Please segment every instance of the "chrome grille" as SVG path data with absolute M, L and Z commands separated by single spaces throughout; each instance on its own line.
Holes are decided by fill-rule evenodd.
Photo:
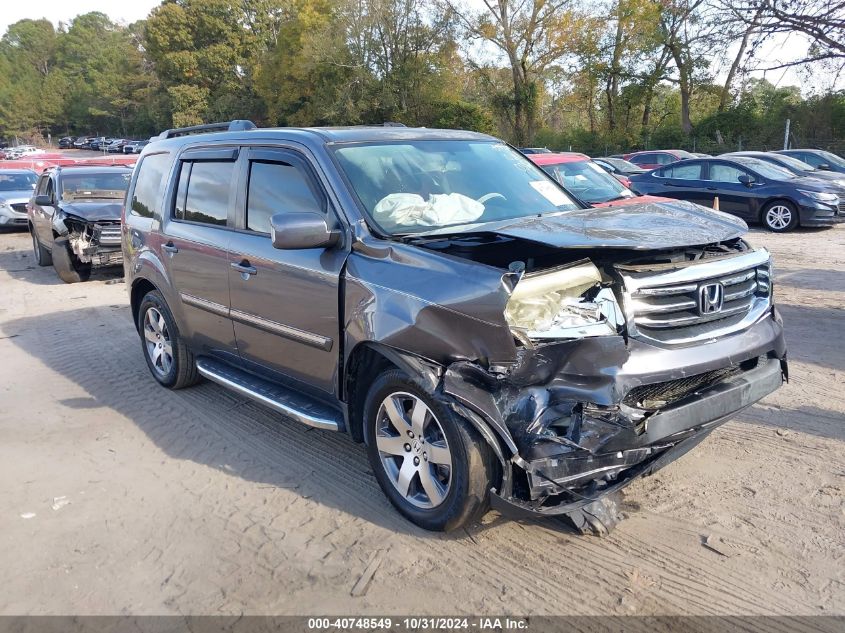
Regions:
M 764 249 L 736 257 L 688 264 L 680 268 L 660 268 L 644 271 L 619 268 L 625 285 L 626 313 L 630 335 L 643 337 L 669 344 L 683 344 L 709 339 L 743 329 L 758 319 L 770 305 L 771 285 L 769 255 Z M 708 308 L 707 300 L 703 298 L 709 289 L 714 297 Z
M 95 224 L 95 236 L 98 244 L 104 246 L 121 244 L 121 228 L 119 223 L 113 224 Z

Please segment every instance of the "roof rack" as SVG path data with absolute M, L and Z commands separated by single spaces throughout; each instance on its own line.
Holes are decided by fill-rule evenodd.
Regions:
M 198 125 L 180 128 L 169 129 L 162 132 L 159 136 L 153 138 L 163 139 L 167 139 L 186 135 L 216 131 L 243 131 L 256 129 L 256 125 L 252 122 L 248 120 L 231 120 L 233 121 Z
M 68 168 L 85 167 L 122 167 L 132 169 L 134 169 L 134 165 L 118 163 L 108 163 L 86 162 L 75 163 L 62 165 L 61 164 L 55 165 L 48 165 L 43 168 L 42 173 L 52 170 L 60 170 Z

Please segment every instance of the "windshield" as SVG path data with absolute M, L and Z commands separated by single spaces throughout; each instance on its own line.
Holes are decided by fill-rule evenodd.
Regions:
M 131 176 L 130 170 L 105 173 L 63 174 L 61 179 L 62 199 L 67 200 L 91 198 L 122 199 L 127 189 Z
M 764 177 L 776 180 L 787 180 L 795 178 L 795 174 L 785 168 L 758 159 L 745 157 L 735 157 L 735 161 L 752 169 Z
M 579 207 L 555 182 L 523 156 L 503 143 L 483 141 L 448 140 L 423 140 L 391 143 L 342 145 L 334 149 L 338 161 L 371 220 L 382 232 L 395 235 L 426 232 L 449 226 L 457 226 L 506 220 L 574 209 Z
M 23 191 L 33 189 L 37 180 L 37 176 L 33 173 L 0 173 L 0 191 Z
M 828 164 L 833 165 L 840 167 L 845 167 L 845 160 L 837 155 L 827 151 L 820 151 L 819 153 L 821 156 Z
M 592 161 L 580 161 L 541 166 L 544 170 L 573 194 L 579 198 L 589 203 L 599 203 L 633 197 L 633 193 L 622 185 L 617 179 L 606 172 Z

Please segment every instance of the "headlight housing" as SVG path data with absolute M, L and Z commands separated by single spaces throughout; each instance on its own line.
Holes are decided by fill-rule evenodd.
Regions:
M 819 192 L 803 190 L 797 190 L 802 194 L 816 201 L 836 206 L 839 202 L 839 198 L 836 194 L 825 192 Z
M 597 268 L 589 261 L 553 271 L 522 277 L 514 289 L 505 309 L 505 319 L 512 330 L 531 339 L 554 339 L 609 335 L 616 334 L 620 325 L 624 322 L 621 310 L 611 290 L 601 287 L 602 278 Z

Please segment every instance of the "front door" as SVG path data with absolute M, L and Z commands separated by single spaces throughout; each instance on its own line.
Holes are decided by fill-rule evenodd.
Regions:
M 305 157 L 291 150 L 251 148 L 242 159 L 238 231 L 232 236 L 229 274 L 231 294 L 231 311 L 240 356 L 248 364 L 261 365 L 292 379 L 300 385 L 312 385 L 324 392 L 334 392 L 340 351 L 339 298 L 340 275 L 346 256 L 344 248 L 289 250 L 273 248 L 270 235 L 270 216 L 281 213 L 311 211 L 330 216 L 329 225 L 337 224 L 326 193 Z
M 55 207 L 54 205 L 36 205 L 33 198 L 32 206 L 33 210 L 33 228 L 42 244 L 46 244 L 51 249 L 53 240 L 52 223 Z M 54 188 L 54 181 L 49 173 L 43 173 L 38 182 L 35 193 L 37 195 L 46 195 L 56 198 L 58 195 Z
M 237 355 L 232 324 L 229 315 L 229 262 L 228 247 L 233 234 L 231 217 L 236 192 L 235 181 L 236 150 L 187 151 L 180 158 L 177 189 L 169 208 L 165 210 L 161 244 L 162 256 L 175 289 L 181 301 L 183 335 L 190 339 L 194 347 L 206 353 Z
M 754 219 L 756 205 L 752 204 L 755 193 L 752 187 L 738 181 L 739 177 L 743 175 L 753 178 L 749 172 L 733 164 L 718 162 L 712 162 L 709 166 L 709 171 L 707 183 L 708 190 L 712 191 L 719 199 L 719 210 L 732 214 L 745 219 Z

